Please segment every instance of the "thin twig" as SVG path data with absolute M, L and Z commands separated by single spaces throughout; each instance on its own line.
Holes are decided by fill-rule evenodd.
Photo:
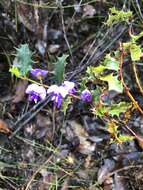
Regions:
M 41 3 L 39 4 L 35 3 L 37 4 L 27 2 L 22 0 L 14 0 L 22 4 L 28 5 L 29 6 L 41 8 L 48 9 L 57 9 L 58 7 L 59 6 L 54 6 L 50 5 L 52 6 L 48 5 L 50 3 Z M 98 0 L 91 0 L 86 3 L 81 4 L 81 6 L 85 6 L 86 5 L 91 4 L 97 1 Z M 63 8 L 73 8 L 74 6 L 74 4 L 69 5 L 63 6 Z
M 68 39 L 66 34 L 65 23 L 64 25 L 63 11 L 64 11 L 61 5 L 60 7 L 61 15 L 61 19 L 62 25 L 64 36 L 65 41 L 69 50 L 69 51 L 71 58 L 71 62 L 73 65 L 73 61 L 74 61 L 71 49 Z
M 47 105 L 47 104 L 50 100 L 50 96 L 48 96 L 44 101 L 40 102 L 35 106 L 28 112 L 22 117 L 14 124 L 13 128 L 16 127 L 17 127 L 18 128 L 17 129 L 12 133 L 13 134 L 9 136 L 10 139 L 15 136 L 17 132 L 21 130 L 23 126 L 24 126 L 30 121 L 40 112 L 43 107 Z M 19 125 L 19 127 L 16 126 L 18 125 L 18 123 Z M 36 111 L 33 113 L 31 112 Z M 19 123 L 21 123 L 20 125 Z M 24 120 L 26 121 L 23 121 Z
M 76 11 L 74 11 L 74 13 L 72 17 L 71 16 L 71 21 L 69 23 L 67 27 L 67 31 L 69 28 L 69 27 L 73 27 L 74 19 L 74 18 L 76 15 Z M 83 0 L 79 0 L 81 1 L 78 3 L 78 6 L 81 6 Z
M 40 166 L 34 173 L 27 184 L 25 190 L 29 190 L 29 188 L 32 182 L 36 176 L 45 166 L 46 165 L 47 165 L 52 158 L 53 154 L 41 165 Z
M 99 60 L 100 57 L 104 54 L 106 50 L 112 46 L 119 38 L 125 31 L 126 29 L 126 27 L 122 27 L 122 28 L 121 32 L 117 35 L 116 36 L 111 42 L 112 43 L 108 43 L 108 44 L 99 54 L 95 54 L 96 50 L 96 47 L 94 53 L 91 54 L 93 55 L 91 55 L 86 63 L 79 66 L 78 67 L 73 74 L 70 75 L 72 76 L 69 76 L 68 80 L 74 79 L 73 78 L 84 70 L 86 70 L 84 69 L 88 66 L 94 61 L 94 63 Z
M 131 129 L 126 125 L 125 126 L 132 134 L 136 139 L 143 143 L 143 138 L 139 136 Z
M 109 173 L 105 178 L 104 181 L 117 173 L 118 173 L 124 170 L 128 170 L 132 168 L 142 168 L 143 166 L 143 165 L 139 164 L 141 165 L 132 165 L 123 167 L 114 171 Z
M 142 14 L 140 6 L 138 0 L 136 0 L 136 3 L 140 16 L 142 19 L 143 21 L 143 14 Z
M 54 104 L 52 115 L 52 124 L 53 128 L 52 137 L 53 140 L 54 136 L 56 128 L 55 118 L 55 114 L 56 108 Z
M 141 94 L 143 95 L 143 89 L 141 83 L 141 82 L 138 76 L 138 72 L 135 64 L 131 64 L 133 65 L 133 69 L 135 77 L 135 79 Z

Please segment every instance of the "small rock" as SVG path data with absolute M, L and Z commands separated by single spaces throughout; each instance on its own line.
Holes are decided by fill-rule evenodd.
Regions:
M 90 17 L 94 16 L 96 12 L 95 8 L 91 5 L 85 5 L 83 9 L 84 15 L 83 13 L 83 17 L 90 16 Z
M 58 44 L 52 44 L 50 45 L 49 45 L 48 49 L 49 53 L 53 54 L 57 53 L 60 47 L 60 45 Z

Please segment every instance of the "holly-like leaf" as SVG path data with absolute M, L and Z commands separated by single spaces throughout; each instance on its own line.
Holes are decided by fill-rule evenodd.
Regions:
M 100 80 L 107 81 L 108 83 L 108 90 L 114 90 L 120 93 L 124 92 L 123 91 L 123 86 L 121 82 L 121 81 L 118 80 L 117 76 L 113 76 L 113 73 L 110 74 L 105 76 L 100 77 Z
M 132 105 L 129 103 L 125 102 L 121 102 L 117 104 L 112 104 L 107 110 L 108 114 L 113 117 L 114 116 L 115 116 L 119 117 L 120 113 L 124 113 L 130 108 L 131 108 Z
M 112 58 L 110 54 L 107 54 L 105 58 L 104 63 L 103 63 L 106 68 L 106 69 L 118 71 L 119 69 L 119 63 L 113 56 Z
M 130 46 L 130 50 L 131 56 L 132 61 L 136 61 L 140 60 L 140 59 L 142 55 L 142 53 L 140 45 L 134 44 L 136 43 L 132 43 Z
M 115 133 L 117 135 L 118 130 L 118 126 L 112 121 L 109 121 L 107 125 L 108 132 L 115 136 Z
M 118 71 L 119 69 L 119 63 L 115 58 L 110 56 L 110 54 L 107 54 L 103 63 L 104 64 L 100 64 L 99 66 L 94 67 L 92 66 L 88 67 L 86 72 L 87 72 L 89 76 L 95 75 L 93 76 L 98 77 L 102 74 L 103 71 L 107 69 L 110 70 Z
M 95 77 L 96 75 L 96 77 L 100 75 L 106 68 L 105 66 L 101 65 L 94 67 L 91 66 L 87 68 L 87 73 L 90 75 L 94 74 Z
M 120 114 L 123 113 L 128 112 L 126 111 L 132 107 L 132 104 L 125 102 L 121 102 L 117 104 L 111 104 L 110 106 L 106 105 L 103 105 L 101 104 L 96 107 L 92 110 L 94 114 L 100 117 L 103 117 L 105 114 L 110 116 L 112 117 L 117 116 L 118 118 Z
M 12 75 L 14 75 L 19 78 L 20 76 L 20 72 L 18 68 L 14 66 L 12 66 L 9 70 L 10 73 L 11 71 Z
M 132 18 L 132 12 L 130 11 L 126 11 L 126 12 L 122 10 L 121 11 L 116 9 L 115 7 L 111 8 L 110 7 L 111 15 L 110 13 L 108 19 L 106 23 L 108 26 L 112 26 L 110 25 L 115 24 L 121 22 L 128 22 L 130 18 L 131 16 Z
M 120 131 L 118 130 L 118 126 L 115 122 L 111 121 L 110 120 L 107 124 L 107 129 L 108 131 L 111 135 L 110 143 L 114 143 L 113 142 L 121 144 L 126 141 L 130 141 L 133 140 L 134 137 L 128 135 L 120 134 Z
M 17 52 L 16 53 L 16 57 L 14 61 L 13 67 L 15 67 L 17 67 L 20 73 L 20 76 L 26 76 L 29 71 L 32 67 L 32 65 L 34 61 L 32 59 L 32 53 L 29 48 L 28 44 L 24 44 L 19 47 L 21 48 L 16 48 Z M 15 68 L 13 70 L 14 72 Z
M 63 54 L 63 56 L 62 57 L 58 57 L 58 60 L 55 64 L 54 72 L 55 76 L 55 80 L 59 83 L 61 83 L 64 79 L 65 67 L 67 63 L 66 60 L 68 56 L 68 55 Z

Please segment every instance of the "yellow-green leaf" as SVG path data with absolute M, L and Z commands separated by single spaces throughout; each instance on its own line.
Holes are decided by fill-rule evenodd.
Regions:
M 140 60 L 140 59 L 142 55 L 141 47 L 138 45 L 134 43 L 133 42 L 130 46 L 130 50 L 131 56 L 132 61 L 136 61 Z
M 87 68 L 87 72 L 89 75 L 94 74 L 95 76 L 99 76 L 106 68 L 105 66 L 101 65 L 94 67 L 91 66 Z
M 20 72 L 18 68 L 13 66 L 13 68 L 12 66 L 9 70 L 10 73 L 11 71 L 12 75 L 15 75 L 16 77 L 20 77 Z
M 106 69 L 118 71 L 119 69 L 119 63 L 113 56 L 112 58 L 110 54 L 107 54 L 105 58 L 104 63 L 103 63 L 106 68 Z
M 130 141 L 134 139 L 134 137 L 129 135 L 125 135 L 119 134 L 118 139 L 123 142 L 128 141 Z
M 112 104 L 111 107 L 109 107 L 107 112 L 109 112 L 107 113 L 113 117 L 114 116 L 120 117 L 119 116 L 120 113 L 124 113 L 130 108 L 131 108 L 132 105 L 129 103 L 125 102 L 121 102 L 117 104 Z
M 100 80 L 107 81 L 108 83 L 108 90 L 114 90 L 120 93 L 124 92 L 123 91 L 123 86 L 121 82 L 121 81 L 118 80 L 117 76 L 113 76 L 113 73 L 110 74 L 105 76 L 100 77 Z
M 106 23 L 109 27 L 110 26 L 113 24 L 121 22 L 128 22 L 130 18 L 131 16 L 132 18 L 132 12 L 130 11 L 126 11 L 126 12 L 122 10 L 121 11 L 116 9 L 115 7 L 111 8 L 110 7 L 111 15 L 110 13 L 108 19 Z

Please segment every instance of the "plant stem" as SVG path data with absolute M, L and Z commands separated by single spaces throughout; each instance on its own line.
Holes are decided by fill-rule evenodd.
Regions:
M 125 83 L 123 77 L 123 72 L 122 68 L 123 64 L 124 56 L 123 44 L 120 42 L 119 46 L 120 44 L 120 64 L 119 69 L 120 67 L 119 71 L 119 75 L 125 91 L 128 96 L 131 100 L 136 109 L 143 115 L 143 111 L 136 100 L 134 98 L 130 92 L 129 89 Z

